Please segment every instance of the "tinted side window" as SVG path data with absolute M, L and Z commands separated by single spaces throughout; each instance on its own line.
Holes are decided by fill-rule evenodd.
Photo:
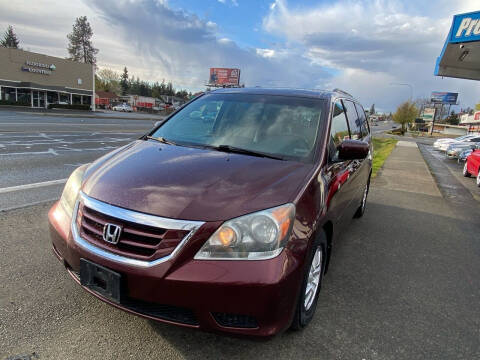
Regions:
M 329 149 L 329 156 L 330 160 L 336 160 L 338 153 L 337 148 L 341 143 L 345 139 L 350 139 L 349 131 L 345 114 L 345 110 L 343 106 L 341 101 L 337 101 L 334 105 L 334 108 L 332 117 L 330 134 Z
M 350 129 L 351 137 L 353 139 L 360 139 L 362 138 L 361 129 L 361 123 L 356 110 L 353 102 L 346 100 L 343 101 L 343 102 L 346 109 L 347 116 Z
M 364 110 L 362 106 L 356 103 L 355 104 L 356 110 L 361 123 L 361 129 L 362 137 L 364 137 L 368 135 L 370 131 L 369 130 L 368 122 L 367 121 Z

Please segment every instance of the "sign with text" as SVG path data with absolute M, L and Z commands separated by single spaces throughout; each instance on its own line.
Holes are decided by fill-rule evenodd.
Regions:
M 423 120 L 427 122 L 428 120 L 429 122 L 433 121 L 435 115 L 436 109 L 434 108 L 426 108 L 423 110 L 423 114 L 422 116 Z
M 452 27 L 450 42 L 454 43 L 476 41 L 480 41 L 480 12 L 473 12 L 471 13 L 455 15 Z
M 442 92 L 432 92 L 431 97 L 431 102 L 433 103 L 452 104 L 456 104 L 458 99 L 458 93 Z
M 240 69 L 228 68 L 210 68 L 210 72 L 209 85 L 214 86 L 238 86 L 240 81 Z

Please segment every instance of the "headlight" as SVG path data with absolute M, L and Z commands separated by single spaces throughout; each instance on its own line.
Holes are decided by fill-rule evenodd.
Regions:
M 193 258 L 200 259 L 245 260 L 259 260 L 272 258 L 280 254 L 288 239 L 291 233 L 292 228 L 295 215 L 295 207 L 292 203 L 239 217 L 225 222 L 220 227 L 208 240 Z
M 60 201 L 60 203 L 65 212 L 68 216 L 72 215 L 76 200 L 82 183 L 83 175 L 85 171 L 89 164 L 84 164 L 73 171 L 68 180 L 64 188 Z

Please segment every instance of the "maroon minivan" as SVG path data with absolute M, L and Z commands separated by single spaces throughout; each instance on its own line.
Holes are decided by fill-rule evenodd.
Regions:
M 48 213 L 54 252 L 75 281 L 91 294 L 118 308 L 151 319 L 205 330 L 252 336 L 271 336 L 290 327 L 296 329 L 304 328 L 313 319 L 322 280 L 337 238 L 353 216 L 360 217 L 364 214 L 372 166 L 372 151 L 369 127 L 362 106 L 343 90 L 315 91 L 255 88 L 251 89 L 224 89 L 207 93 L 191 101 L 143 137 L 75 170 L 69 178 L 61 198 Z

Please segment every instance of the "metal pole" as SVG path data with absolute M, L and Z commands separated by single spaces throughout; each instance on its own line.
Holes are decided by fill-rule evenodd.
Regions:
M 18 102 L 18 88 L 15 88 L 15 101 Z
M 95 64 L 92 64 L 92 75 L 93 75 L 92 98 L 91 102 L 92 106 L 92 109 L 95 113 L 96 109 L 95 88 Z

